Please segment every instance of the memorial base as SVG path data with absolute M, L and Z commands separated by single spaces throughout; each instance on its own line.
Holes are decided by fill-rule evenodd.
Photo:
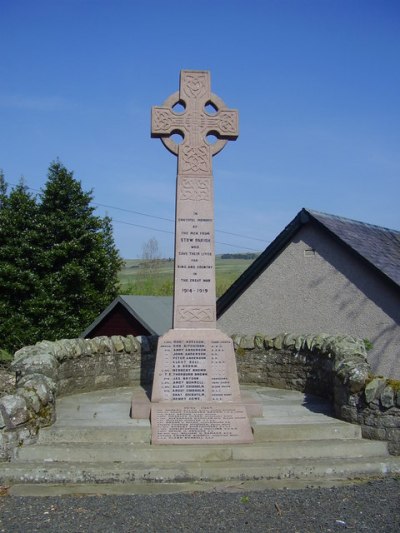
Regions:
M 211 329 L 172 329 L 158 339 L 158 343 L 151 402 L 174 401 L 197 401 L 240 402 L 241 400 L 233 343 L 232 339 L 219 330 Z
M 152 405 L 151 410 L 152 444 L 244 444 L 253 442 L 253 436 L 245 406 L 241 403 L 193 402 L 192 401 L 164 402 Z
M 182 329 L 171 329 L 159 339 L 152 394 L 151 410 L 152 444 L 201 444 L 250 443 L 254 441 L 246 407 L 241 398 L 232 339 L 218 329 Z

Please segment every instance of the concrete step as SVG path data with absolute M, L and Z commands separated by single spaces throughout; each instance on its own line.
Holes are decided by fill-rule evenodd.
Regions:
M 150 443 L 151 437 L 151 429 L 149 421 L 137 420 L 126 426 L 99 426 L 91 425 L 83 426 L 55 425 L 51 427 L 40 429 L 38 443 L 85 442 Z M 338 439 L 361 438 L 361 427 L 332 419 L 320 423 L 275 423 L 270 420 L 254 419 L 252 423 L 256 442 L 305 440 Z
M 235 460 L 255 460 L 284 459 L 288 460 L 300 458 L 347 458 L 380 456 L 384 457 L 389 455 L 386 442 L 361 439 L 331 439 L 320 440 L 263 442 L 248 446 L 239 446 L 232 449 L 232 458 Z
M 55 462 L 59 461 L 82 462 L 102 462 L 117 461 L 130 462 L 137 461 L 150 464 L 157 462 L 194 462 L 199 461 L 208 462 L 238 460 L 268 460 L 273 459 L 320 458 L 326 458 L 388 456 L 387 443 L 382 441 L 373 441 L 358 439 L 323 439 L 325 440 L 260 442 L 248 445 L 165 445 L 153 446 L 139 443 L 99 442 L 94 443 L 74 442 L 43 443 L 17 448 L 15 461 Z
M 102 463 L 90 462 L 71 462 L 37 463 L 25 462 L 0 464 L 0 482 L 4 484 L 21 483 L 112 483 L 145 482 L 177 482 L 200 481 L 283 479 L 318 480 L 323 479 L 338 480 L 373 477 L 400 473 L 400 458 L 389 456 L 385 458 L 372 456 L 368 458 L 329 458 L 293 459 L 289 461 L 282 459 L 246 461 L 242 460 L 203 462 L 176 462 L 144 464 L 140 462 L 106 462 Z
M 264 415 L 269 416 L 295 416 L 298 414 L 304 414 L 307 408 L 306 404 L 293 403 L 283 405 L 278 403 L 270 405 L 264 405 L 263 408 Z M 318 402 L 314 401 L 309 411 L 309 415 L 312 416 L 316 414 L 323 414 L 329 416 L 333 416 L 333 410 L 331 405 L 325 401 Z
M 332 418 L 329 404 L 316 398 L 293 391 L 284 391 L 259 387 L 248 387 L 249 392 L 263 404 L 263 416 L 252 420 L 256 443 L 247 445 L 150 445 L 151 432 L 148 420 L 133 420 L 128 417 L 133 389 L 127 388 L 92 392 L 61 398 L 57 402 L 57 421 L 52 427 L 40 430 L 38 444 L 18 448 L 14 461 L 10 463 L 0 463 L 0 483 L 41 483 L 72 484 L 172 482 L 179 483 L 184 481 L 269 480 L 342 480 L 369 477 L 400 472 L 400 458 L 388 456 L 386 442 L 363 440 L 359 427 Z
M 314 440 L 328 439 L 332 438 L 337 439 L 348 439 L 361 438 L 362 435 L 360 426 L 332 419 L 331 421 L 320 423 L 311 422 L 297 423 L 282 423 L 282 420 L 278 423 L 271 422 L 270 420 L 254 419 L 252 425 L 256 442 L 279 441 Z
M 64 442 L 75 443 L 73 442 L 112 443 L 145 443 L 149 444 L 151 439 L 151 430 L 150 423 L 145 421 L 134 421 L 136 425 L 123 426 L 63 426 L 54 426 L 46 428 L 42 428 L 39 433 L 38 443 L 41 444 L 47 443 L 52 444 Z

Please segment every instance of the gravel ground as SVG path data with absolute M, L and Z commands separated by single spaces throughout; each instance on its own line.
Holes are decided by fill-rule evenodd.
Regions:
M 328 533 L 346 529 L 358 532 L 400 532 L 400 477 L 331 488 L 309 488 L 297 490 L 266 490 L 254 492 L 195 492 L 179 494 L 115 496 L 97 496 L 27 497 L 5 496 L 0 499 L 0 532 L 94 532 L 176 532 L 180 531 L 201 532 L 275 532 L 294 533 L 319 532 Z

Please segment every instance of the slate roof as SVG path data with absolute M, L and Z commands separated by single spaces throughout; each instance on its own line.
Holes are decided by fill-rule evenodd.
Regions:
M 158 335 L 162 335 L 172 327 L 172 320 L 173 298 L 168 296 L 164 297 L 154 296 L 120 295 L 99 315 L 81 335 L 81 337 L 86 337 L 109 313 L 119 303 L 125 307 L 151 334 Z
M 383 273 L 400 287 L 400 231 L 393 230 L 349 219 L 322 213 L 310 210 L 304 210 L 318 221 L 337 237 L 349 246 L 372 265 Z
M 316 224 L 324 230 L 363 261 L 368 263 L 377 273 L 394 283 L 397 289 L 400 289 L 400 232 L 398 231 L 312 210 L 303 208 L 289 224 L 223 295 L 217 300 L 217 316 L 221 315 L 247 288 L 268 266 L 291 240 L 296 232 L 303 226 L 309 223 Z

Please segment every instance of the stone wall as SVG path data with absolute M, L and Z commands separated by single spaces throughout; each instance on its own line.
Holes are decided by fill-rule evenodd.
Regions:
M 94 339 L 68 339 L 54 342 L 44 341 L 32 346 L 27 346 L 16 352 L 11 368 L 16 374 L 16 393 L 3 395 L 0 399 L 0 460 L 9 460 L 15 447 L 24 444 L 35 443 L 39 428 L 53 424 L 56 418 L 56 410 L 55 405 L 57 396 L 100 389 L 131 385 L 135 383 L 150 384 L 153 376 L 157 337 L 116 337 L 98 337 Z
M 157 343 L 157 336 L 141 337 L 128 336 L 126 337 L 114 336 L 112 337 L 97 337 L 93 339 L 81 339 L 61 341 L 61 348 L 58 355 L 59 367 L 58 373 L 59 395 L 63 395 L 100 389 L 127 386 L 137 383 L 147 385 L 152 383 Z
M 232 337 L 234 342 L 239 378 L 242 383 L 256 383 L 277 388 L 292 389 L 319 395 L 332 401 L 336 416 L 342 420 L 361 425 L 364 438 L 389 441 L 389 452 L 400 456 L 400 381 L 393 380 L 372 375 L 363 341 L 354 337 L 319 335 L 296 336 L 288 334 L 282 334 L 275 337 L 259 335 L 244 336 L 236 335 Z
M 400 455 L 400 382 L 372 376 L 363 341 L 351 337 L 320 335 L 297 336 L 282 334 L 275 337 L 261 335 L 243 336 L 237 335 L 233 336 L 240 382 L 302 391 L 328 398 L 333 404 L 338 418 L 361 425 L 364 437 L 388 441 L 391 453 Z M 16 353 L 12 368 L 16 373 L 17 388 L 15 393 L 0 397 L 0 460 L 10 459 L 15 447 L 24 443 L 35 442 L 39 428 L 54 423 L 56 416 L 55 402 L 57 396 L 100 389 L 139 384 L 147 385 L 152 383 L 157 341 L 156 337 L 113 336 L 50 342 L 44 341 L 34 346 L 24 347 Z

